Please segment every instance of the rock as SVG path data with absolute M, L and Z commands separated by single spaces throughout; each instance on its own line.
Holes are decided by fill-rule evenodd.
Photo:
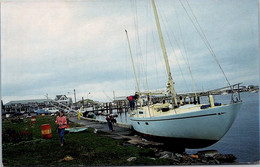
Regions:
M 168 158 L 174 161 L 175 162 L 180 163 L 181 159 L 180 159 L 175 156 L 171 156 L 173 157 Z
M 163 156 L 167 154 L 170 156 L 171 154 L 172 156 L 172 153 L 168 151 L 164 151 L 157 153 L 160 155 L 158 156 Z
M 155 160 L 157 160 L 155 158 L 151 158 L 151 157 L 148 159 Z
M 67 156 L 63 159 L 66 161 L 70 161 L 74 160 L 74 158 L 70 156 Z
M 141 140 L 145 142 L 147 142 L 147 140 L 143 138 Z
M 134 157 L 131 157 L 126 160 L 129 162 L 131 162 L 136 160 L 138 158 Z
M 233 154 L 225 154 L 221 155 L 223 154 L 217 154 L 219 155 L 215 155 L 213 156 L 214 160 L 216 160 L 222 162 L 233 162 L 237 159 L 236 158 Z
M 204 151 L 200 151 L 197 153 L 200 157 L 201 156 L 208 158 L 208 157 L 213 158 L 213 156 L 221 154 L 216 150 L 206 150 Z
M 216 160 L 214 160 L 216 164 L 220 164 L 220 162 L 219 161 L 215 159 Z
M 162 156 L 161 155 L 160 159 L 166 159 L 170 158 L 169 154 L 166 154 Z
M 62 159 L 57 162 L 67 161 L 71 161 L 75 159 L 74 158 L 70 156 L 67 156 Z
M 182 155 L 178 153 L 175 153 L 175 154 L 178 158 L 182 158 Z
M 200 161 L 203 163 L 207 163 L 207 161 L 203 159 Z

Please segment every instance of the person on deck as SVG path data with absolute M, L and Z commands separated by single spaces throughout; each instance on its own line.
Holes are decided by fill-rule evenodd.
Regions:
M 58 131 L 60 139 L 60 145 L 63 146 L 64 142 L 64 137 L 65 129 L 67 124 L 67 120 L 65 116 L 64 117 L 64 112 L 62 111 L 60 111 L 58 117 L 57 115 L 56 121 L 55 121 L 58 126 Z
M 134 110 L 135 106 L 135 100 L 134 96 L 128 96 L 127 98 L 129 102 L 130 106 L 130 109 L 133 110 Z

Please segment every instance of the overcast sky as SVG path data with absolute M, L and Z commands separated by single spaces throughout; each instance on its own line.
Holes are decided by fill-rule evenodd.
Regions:
M 76 90 L 77 100 L 89 98 L 100 101 L 109 101 L 114 98 L 113 91 L 116 97 L 134 94 L 137 88 L 135 81 L 133 69 L 125 31 L 127 29 L 136 68 L 137 75 L 141 90 L 152 90 L 165 88 L 167 81 L 167 77 L 163 58 L 150 0 L 108 0 L 62 1 L 14 1 L 5 1 L 1 3 L 1 94 L 4 104 L 12 100 L 41 99 L 47 95 L 54 99 L 56 94 L 64 94 L 74 99 L 73 89 Z M 258 0 L 252 0 L 161 0 L 156 2 L 159 16 L 176 91 L 181 92 L 193 91 L 193 88 L 189 68 L 191 69 L 196 89 L 205 90 L 228 86 L 224 76 L 192 23 L 204 30 L 200 34 L 205 35 L 231 84 L 241 82 L 245 85 L 253 84 L 259 85 L 258 29 Z

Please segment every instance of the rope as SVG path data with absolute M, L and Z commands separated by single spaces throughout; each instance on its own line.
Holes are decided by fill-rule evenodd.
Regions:
M 144 57 L 142 52 L 140 39 L 139 36 L 140 36 L 139 33 L 138 17 L 138 13 L 137 6 L 138 6 L 135 0 L 133 1 L 134 19 L 135 30 L 135 35 L 137 40 L 136 45 L 136 51 L 138 54 L 136 55 L 140 55 L 136 58 L 138 60 L 136 61 L 140 63 L 137 64 L 138 73 L 138 77 L 139 83 L 142 83 L 144 88 L 147 87 L 148 87 L 147 76 L 147 70 L 145 70 L 145 67 L 147 67 L 144 62 Z M 145 82 L 144 80 L 145 78 Z
M 214 59 L 218 65 L 224 76 L 228 84 L 232 91 L 233 91 L 233 89 L 226 75 L 217 58 L 208 40 L 199 23 L 190 6 L 187 0 L 186 1 L 190 9 L 192 14 L 195 19 L 196 23 L 197 23 L 198 27 L 196 26 L 191 17 L 187 11 L 187 10 L 181 1 L 181 0 L 178 1 L 180 2 L 182 6 L 192 23 L 204 43 L 209 50 Z M 198 28 L 199 26 L 199 30 Z
M 148 58 L 147 60 L 148 56 L 147 57 L 148 53 L 148 46 L 147 48 L 148 44 L 147 43 L 148 39 L 148 35 L 146 37 L 146 63 L 145 67 L 146 67 L 145 71 L 146 85 L 147 90 L 149 93 L 149 88 L 147 74 L 147 66 Z M 148 8 L 149 10 L 148 5 L 147 3 L 146 10 L 146 16 L 148 19 Z M 148 32 L 148 24 L 146 24 L 146 31 Z M 145 33 L 147 34 L 149 33 L 147 33 Z
M 184 76 L 183 71 L 177 58 L 175 57 L 177 57 L 174 51 L 174 49 L 170 36 L 169 38 L 169 34 L 167 30 L 166 33 L 166 34 L 169 40 L 170 45 L 173 51 L 174 56 L 180 70 L 182 78 L 183 78 L 185 85 L 187 90 L 189 91 L 186 80 Z M 190 69 L 190 65 L 187 62 L 187 60 L 185 62 L 188 67 L 189 71 L 191 76 L 192 82 L 194 89 L 195 95 L 196 93 L 195 86 L 193 80 L 192 74 Z M 178 48 L 181 48 L 175 35 L 171 30 L 171 32 L 174 38 L 174 42 L 175 41 Z M 180 53 L 181 55 L 184 59 L 185 61 L 185 58 L 188 59 L 184 56 L 182 51 L 180 49 Z M 165 20 L 163 19 L 162 20 L 164 27 L 168 27 L 165 24 Z M 161 13 L 165 16 L 163 17 L 162 18 L 166 18 L 165 15 L 165 13 L 163 12 Z M 160 5 L 157 6 L 160 8 Z M 164 10 L 160 10 L 158 11 L 162 11 Z M 166 23 L 168 23 L 167 21 Z

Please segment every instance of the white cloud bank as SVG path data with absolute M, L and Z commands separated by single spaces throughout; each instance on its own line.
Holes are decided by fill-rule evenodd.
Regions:
M 1 82 L 2 86 L 1 95 L 5 103 L 11 100 L 34 98 L 43 98 L 47 92 L 52 99 L 57 94 L 68 94 L 73 97 L 73 90 L 76 89 L 79 99 L 87 97 L 102 101 L 109 101 L 105 94 L 112 97 L 115 90 L 117 96 L 128 95 L 135 92 L 136 87 L 128 47 L 124 30 L 127 29 L 135 60 L 141 87 L 145 88 L 146 73 L 150 89 L 164 88 L 167 79 L 155 25 L 152 17 L 150 1 L 134 2 L 129 0 L 125 1 L 114 0 L 110 1 L 101 0 L 97 1 L 38 1 L 34 2 L 28 1 L 6 1 L 2 3 L 1 16 L 1 42 L 2 46 L 1 55 Z M 231 82 L 242 82 L 246 84 L 255 84 L 259 83 L 258 72 L 258 50 L 257 46 L 258 38 L 257 0 L 241 1 L 230 0 L 212 1 L 201 0 L 197 1 L 190 0 L 190 4 L 196 15 Z M 156 1 L 161 19 L 162 30 L 168 30 L 168 34 L 163 31 L 173 77 L 176 83 L 176 90 L 183 91 L 191 90 L 190 79 L 188 69 L 181 53 L 186 53 L 193 71 L 196 85 L 203 85 L 205 89 L 226 86 L 225 80 L 219 75 L 220 71 L 204 45 L 199 39 L 197 35 L 193 35 L 194 31 L 178 1 Z M 172 36 L 179 32 L 178 26 L 181 26 L 183 40 L 177 44 Z M 180 12 L 177 19 L 173 7 L 179 5 L 175 10 Z M 186 44 L 186 51 L 178 46 L 182 43 Z M 175 39 L 182 39 L 179 34 Z M 87 95 L 89 91 L 92 95 Z

